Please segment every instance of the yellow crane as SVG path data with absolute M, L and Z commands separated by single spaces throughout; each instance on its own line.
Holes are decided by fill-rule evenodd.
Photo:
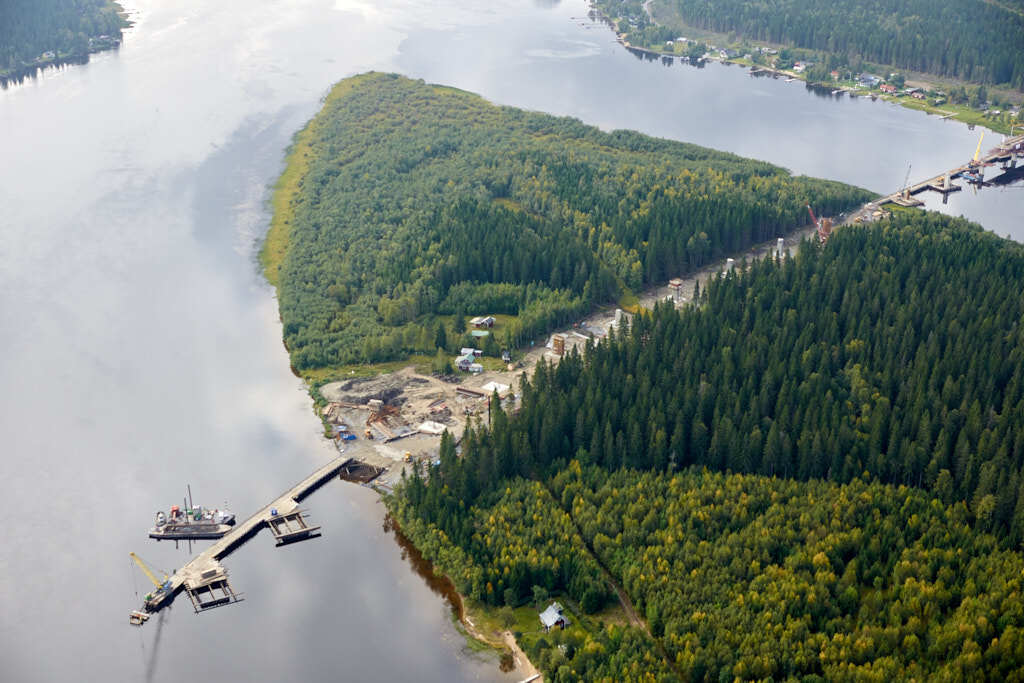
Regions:
M 163 572 L 162 582 L 134 552 L 130 552 L 130 557 L 142 570 L 156 588 L 154 592 L 147 594 L 144 599 L 144 611 L 140 610 L 131 611 L 129 621 L 133 625 L 140 626 L 148 620 L 150 613 L 158 610 L 163 600 L 172 593 L 172 585 L 169 577 Z
M 146 575 L 149 579 L 159 591 L 169 591 L 171 586 L 170 578 L 163 571 L 163 581 L 159 580 L 156 576 L 143 561 L 142 559 L 133 552 L 130 552 L 130 556 Z M 147 601 L 151 596 L 147 595 Z
M 978 163 L 981 147 L 984 136 L 984 130 L 982 130 L 973 160 L 973 163 L 976 164 Z

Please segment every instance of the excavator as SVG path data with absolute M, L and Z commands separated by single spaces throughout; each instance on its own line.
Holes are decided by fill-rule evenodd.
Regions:
M 169 577 L 163 572 L 162 582 L 134 552 L 130 552 L 130 556 L 155 586 L 156 590 L 145 595 L 144 602 L 145 611 L 131 611 L 129 620 L 132 625 L 141 625 L 148 620 L 151 612 L 156 611 L 164 600 L 171 595 L 173 588 Z

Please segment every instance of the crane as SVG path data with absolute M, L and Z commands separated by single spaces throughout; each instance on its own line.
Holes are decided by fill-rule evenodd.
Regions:
M 984 136 L 984 130 L 982 130 L 976 150 L 975 154 L 972 161 L 972 165 L 978 165 L 978 162 L 982 143 Z
M 134 552 L 130 552 L 130 556 L 142 570 L 157 589 L 157 592 L 169 592 L 171 588 L 171 582 L 166 573 L 163 573 L 163 581 L 159 580 L 139 556 L 137 556 Z M 145 596 L 148 601 L 152 594 Z
M 809 203 L 806 206 L 812 220 L 812 224 L 815 226 L 819 240 L 822 243 L 826 242 L 831 232 L 831 219 L 818 219 L 815 215 Z
M 984 129 L 981 133 L 974 157 L 968 164 L 969 170 L 964 171 L 962 175 L 966 180 L 974 185 L 982 185 L 984 181 L 983 174 L 983 164 L 980 163 L 979 158 L 982 143 L 984 136 Z
M 905 178 L 903 189 L 905 192 L 908 185 L 910 173 L 911 172 L 912 164 L 908 164 L 908 169 Z

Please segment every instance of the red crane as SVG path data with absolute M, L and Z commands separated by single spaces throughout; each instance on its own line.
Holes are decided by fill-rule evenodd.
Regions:
M 806 207 L 810 215 L 812 222 L 816 229 L 818 238 L 821 243 L 825 243 L 830 235 L 831 231 L 831 220 L 827 218 L 819 219 L 816 217 L 811 207 L 808 203 Z

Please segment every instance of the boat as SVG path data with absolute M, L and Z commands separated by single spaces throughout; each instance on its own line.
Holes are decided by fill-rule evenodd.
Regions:
M 168 513 L 161 511 L 156 513 L 155 526 L 149 530 L 149 537 L 159 540 L 200 540 L 220 538 L 231 529 L 235 522 L 235 514 L 225 509 L 212 509 L 195 506 L 186 510 L 174 504 Z

